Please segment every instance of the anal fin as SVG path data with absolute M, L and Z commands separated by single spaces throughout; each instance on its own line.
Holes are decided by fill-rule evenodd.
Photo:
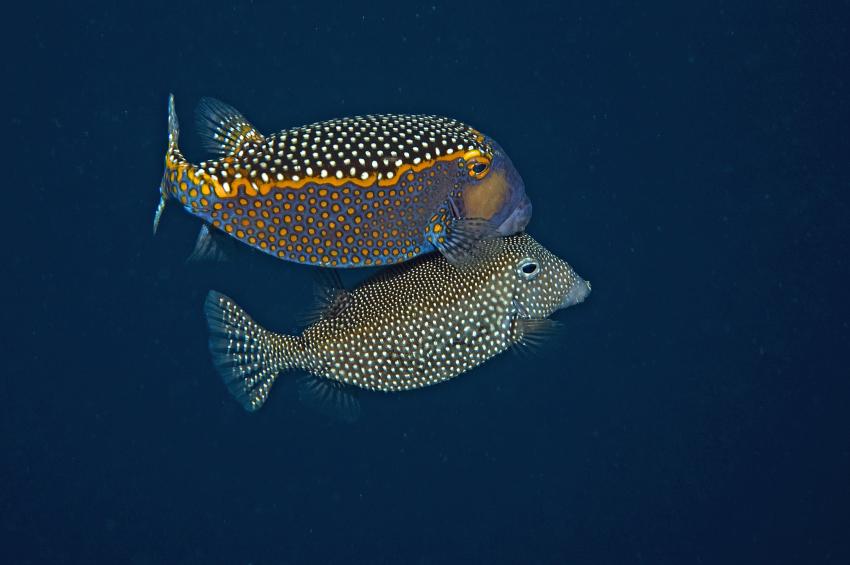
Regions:
M 311 375 L 306 375 L 298 379 L 299 400 L 306 405 L 335 420 L 350 424 L 356 422 L 359 418 L 361 410 L 359 401 L 355 396 L 351 387 L 337 381 Z
M 211 228 L 208 224 L 204 223 L 201 228 L 194 249 L 186 260 L 191 262 L 198 261 L 226 261 L 230 257 L 227 248 L 230 243 L 226 235 Z

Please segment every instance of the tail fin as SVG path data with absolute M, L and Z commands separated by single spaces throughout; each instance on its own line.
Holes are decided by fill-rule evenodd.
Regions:
M 156 234 L 157 228 L 167 201 L 169 192 L 168 187 L 171 175 L 176 172 L 178 165 L 185 164 L 186 160 L 183 156 L 178 147 L 179 130 L 179 124 L 175 109 L 173 94 L 170 94 L 168 104 L 168 146 L 165 161 L 165 172 L 160 187 L 160 193 L 161 197 L 155 213 L 153 228 L 153 233 Z
M 205 302 L 205 311 L 210 332 L 209 346 L 215 366 L 231 393 L 247 411 L 257 411 L 266 400 L 272 385 L 280 372 L 295 365 L 295 358 L 300 350 L 300 338 L 276 334 L 261 327 L 229 298 L 221 293 L 210 291 Z

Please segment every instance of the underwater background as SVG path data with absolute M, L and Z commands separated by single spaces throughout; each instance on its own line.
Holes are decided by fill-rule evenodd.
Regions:
M 3 356 L 0 384 L 0 542 L 6 563 L 848 563 L 850 514 L 850 302 L 848 292 L 850 2 L 597 2 L 447 3 L 175 3 L 156 8 L 114 4 L 78 6 L 22 4 L 8 14 L 3 37 L 5 170 Z M 192 110 L 201 96 L 214 96 L 236 106 L 264 133 L 338 116 L 393 112 L 442 114 L 468 122 L 500 141 L 523 177 L 535 211 L 527 231 L 594 284 L 589 300 L 556 316 L 566 327 L 532 356 L 505 354 L 446 384 L 401 395 L 362 394 L 362 418 L 351 426 L 332 421 L 300 404 L 290 374 L 279 378 L 264 409 L 249 415 L 230 397 L 210 362 L 202 304 L 208 289 L 226 292 L 265 326 L 293 333 L 310 304 L 315 270 L 268 258 L 243 246 L 228 263 L 186 263 L 200 223 L 174 206 L 166 210 L 156 238 L 150 234 L 166 146 L 167 93 L 175 93 L 184 153 L 195 162 L 206 158 L 193 124 Z

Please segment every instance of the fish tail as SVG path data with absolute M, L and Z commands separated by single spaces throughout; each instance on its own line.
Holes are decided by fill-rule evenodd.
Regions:
M 297 359 L 303 358 L 304 352 L 303 340 L 299 337 L 277 334 L 263 328 L 228 297 L 215 291 L 210 291 L 205 302 L 205 312 L 210 332 L 209 345 L 215 367 L 231 393 L 247 411 L 256 411 L 263 405 L 275 380 L 280 372 L 297 366 Z
M 168 104 L 168 144 L 165 159 L 165 170 L 160 187 L 160 200 L 155 213 L 153 228 L 153 233 L 155 234 L 167 201 L 171 191 L 171 187 L 179 175 L 178 173 L 181 166 L 185 166 L 187 162 L 180 151 L 178 144 L 179 132 L 179 124 L 175 109 L 174 98 L 173 94 L 170 94 Z

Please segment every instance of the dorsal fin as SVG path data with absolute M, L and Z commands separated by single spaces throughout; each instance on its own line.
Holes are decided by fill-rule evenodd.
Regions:
M 200 101 L 196 110 L 197 129 L 205 147 L 212 152 L 224 155 L 230 155 L 236 152 L 247 141 L 254 141 L 260 143 L 264 141 L 263 135 L 256 130 L 238 110 L 214 98 L 204 97 Z
M 315 303 L 313 307 L 299 316 L 299 321 L 305 325 L 311 325 L 322 319 L 335 318 L 351 303 L 351 293 L 344 286 L 339 271 L 325 268 L 321 268 L 314 273 L 315 280 L 314 291 Z

